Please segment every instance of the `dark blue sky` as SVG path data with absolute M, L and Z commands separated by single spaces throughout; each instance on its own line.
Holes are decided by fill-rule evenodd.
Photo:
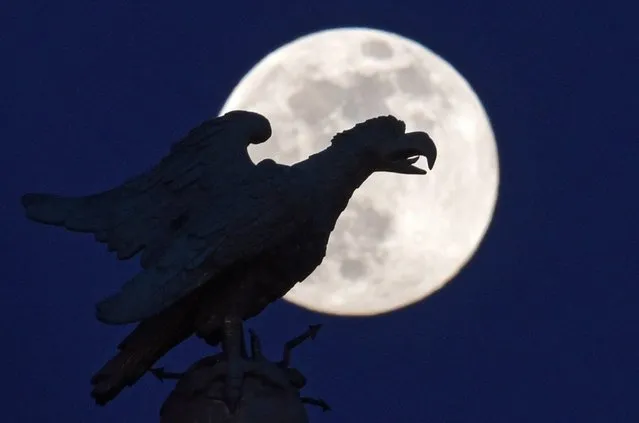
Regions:
M 109 358 L 129 328 L 104 327 L 93 318 L 94 303 L 110 293 L 136 271 L 136 262 L 118 262 L 90 237 L 30 223 L 23 217 L 18 196 L 27 191 L 82 194 L 103 190 L 148 167 L 166 153 L 171 142 L 200 121 L 216 113 L 240 77 L 270 50 L 303 34 L 338 26 L 365 26 L 393 31 L 422 43 L 448 59 L 474 86 L 490 115 L 498 141 L 501 163 L 501 188 L 495 219 L 477 255 L 452 283 L 420 304 L 388 315 L 364 319 L 347 319 L 313 314 L 282 302 L 273 306 L 251 323 L 264 337 L 266 352 L 276 359 L 281 343 L 311 323 L 325 324 L 317 340 L 297 350 L 294 363 L 310 378 L 305 394 L 324 397 L 335 410 L 327 415 L 311 410 L 312 422 L 595 422 L 639 422 L 639 286 L 636 160 L 639 154 L 636 131 L 639 63 L 639 38 L 634 15 L 619 2 L 521 2 L 503 1 L 397 2 L 383 1 L 251 2 L 165 2 L 85 1 L 47 2 L 26 0 L 6 2 L 0 15 L 2 31 L 0 201 L 2 211 L 0 313 L 3 418 L 7 422 L 153 422 L 171 386 L 147 377 L 104 409 L 92 404 L 88 378 Z M 193 339 L 161 360 L 168 367 L 179 370 L 209 350 Z

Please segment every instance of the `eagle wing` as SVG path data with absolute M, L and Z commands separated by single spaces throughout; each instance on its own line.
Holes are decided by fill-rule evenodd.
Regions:
M 241 232 L 260 223 L 258 208 L 250 208 L 243 214 L 237 209 L 239 196 L 259 201 L 259 195 L 247 196 L 246 191 L 256 179 L 256 169 L 272 169 L 276 164 L 256 166 L 249 157 L 246 147 L 251 143 L 261 143 L 270 138 L 271 130 L 267 119 L 256 113 L 237 111 L 204 122 L 172 146 L 170 154 L 148 172 L 139 175 L 108 191 L 81 197 L 67 197 L 45 194 L 26 194 L 21 198 L 28 217 L 37 222 L 64 227 L 72 231 L 93 233 L 97 241 L 108 244 L 109 250 L 116 252 L 119 259 L 128 259 L 141 252 L 141 264 L 144 270 L 125 285 L 120 293 L 100 303 L 97 314 L 101 321 L 112 323 L 136 321 L 158 312 L 199 285 L 206 276 L 197 269 L 209 252 L 223 249 L 225 244 L 236 245 L 228 239 L 234 229 L 242 226 Z M 228 254 L 219 254 L 221 265 Z M 122 309 L 125 305 L 131 307 L 130 311 Z
M 41 223 L 60 226 L 72 231 L 93 233 L 97 241 L 107 244 L 110 251 L 116 252 L 119 259 L 128 259 L 141 252 L 141 266 L 147 269 L 162 255 L 188 220 L 194 218 L 193 214 L 203 208 L 214 209 L 224 196 L 236 190 L 245 183 L 255 165 L 251 160 L 246 149 L 248 144 L 266 141 L 270 136 L 270 126 L 264 117 L 254 113 L 237 111 L 206 121 L 194 129 L 185 137 L 173 145 L 169 154 L 150 170 L 126 181 L 117 187 L 101 193 L 80 197 L 67 197 L 45 194 L 26 194 L 21 198 L 28 218 Z M 264 132 L 263 138 L 250 141 L 256 132 Z
M 243 263 L 250 266 L 250 259 L 271 246 L 276 245 L 292 235 L 299 226 L 295 217 L 303 215 L 302 210 L 297 210 L 292 204 L 287 205 L 285 195 L 277 189 L 283 178 L 269 179 L 267 174 L 265 178 L 246 187 L 245 191 L 224 203 L 225 214 L 200 214 L 198 220 L 192 220 L 153 266 L 141 272 L 123 285 L 120 291 L 97 304 L 97 318 L 104 323 L 121 324 L 142 320 L 160 312 L 204 283 L 209 281 L 229 266 Z M 266 173 L 270 170 L 266 167 L 288 167 L 270 162 L 257 166 Z

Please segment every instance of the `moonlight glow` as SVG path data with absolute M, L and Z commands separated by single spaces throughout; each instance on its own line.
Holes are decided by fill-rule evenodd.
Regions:
M 425 176 L 376 173 L 355 193 L 332 233 L 324 263 L 306 280 L 297 285 L 285 296 L 286 300 L 312 310 L 341 315 L 371 315 L 387 312 L 421 300 L 453 278 L 471 257 L 481 241 L 491 220 L 497 196 L 498 180 L 498 161 L 495 140 L 487 115 L 471 87 L 451 65 L 425 47 L 398 35 L 371 29 L 352 28 L 324 31 L 303 37 L 278 49 L 261 60 L 237 85 L 220 113 L 235 109 L 251 110 L 264 114 L 273 124 L 272 140 L 249 150 L 254 162 L 270 157 L 281 163 L 292 164 L 326 147 L 334 134 L 374 116 L 392 114 L 406 122 L 408 131 L 426 130 L 438 146 L 438 160 L 432 172 Z M 416 164 L 427 169 L 425 158 Z

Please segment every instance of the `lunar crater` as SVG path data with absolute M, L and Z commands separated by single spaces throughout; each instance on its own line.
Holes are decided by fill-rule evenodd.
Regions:
M 361 48 L 362 53 L 367 56 L 372 57 L 376 59 L 383 60 L 387 60 L 393 57 L 393 48 L 387 43 L 383 41 L 379 40 L 372 40 L 362 43 Z
M 335 108 L 335 103 L 339 104 L 343 102 L 346 97 L 342 88 L 332 82 L 325 80 L 319 80 L 317 81 L 307 82 L 300 90 L 292 94 L 288 99 L 288 103 L 291 109 L 305 122 L 317 122 L 318 119 L 325 119 Z
M 365 265 L 359 260 L 348 258 L 346 258 L 341 261 L 340 266 L 340 272 L 343 277 L 350 280 L 356 280 L 361 278 L 366 275 L 367 269 Z

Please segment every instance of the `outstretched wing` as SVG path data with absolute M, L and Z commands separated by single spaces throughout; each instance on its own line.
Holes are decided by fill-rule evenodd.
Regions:
M 263 142 L 270 138 L 271 132 L 270 124 L 266 118 L 256 113 L 241 111 L 232 111 L 220 117 L 207 120 L 172 146 L 170 154 L 148 172 L 139 175 L 108 191 L 83 197 L 64 197 L 46 194 L 27 194 L 22 197 L 22 202 L 30 219 L 43 223 L 64 227 L 70 230 L 95 234 L 96 240 L 107 244 L 110 251 L 116 252 L 119 259 L 128 259 L 142 251 L 141 263 L 143 268 L 150 268 L 179 237 L 183 227 L 203 208 L 215 208 L 222 198 L 242 185 L 255 166 L 248 155 L 246 146 Z
M 299 218 L 305 214 L 286 201 L 291 198 L 281 190 L 283 182 L 289 181 L 283 176 L 270 178 L 280 172 L 271 172 L 276 168 L 289 168 L 272 162 L 258 164 L 257 178 L 239 195 L 226 198 L 224 207 L 216 209 L 216 214 L 198 214 L 199 219 L 188 222 L 180 235 L 153 266 L 141 272 L 126 283 L 119 292 L 97 304 L 97 318 L 104 323 L 119 324 L 135 322 L 155 315 L 203 284 L 208 282 L 231 265 L 251 265 L 250 258 L 290 237 L 299 226 Z

